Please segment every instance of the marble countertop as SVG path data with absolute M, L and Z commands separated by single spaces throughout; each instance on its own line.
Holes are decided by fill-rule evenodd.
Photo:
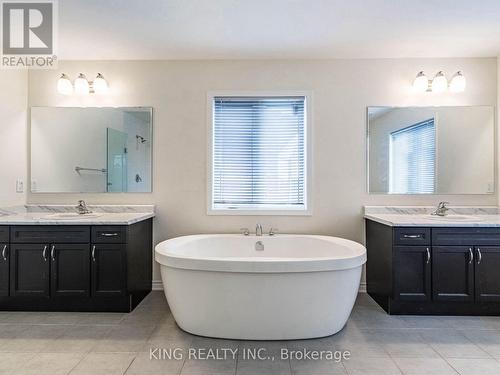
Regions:
M 87 216 L 83 215 L 74 218 L 56 218 L 53 216 L 62 213 L 76 213 L 75 205 L 27 205 L 12 207 L 0 208 L 0 225 L 130 225 L 150 218 L 155 217 L 154 206 L 150 205 L 89 205 L 88 207 L 94 214 Z
M 410 206 L 397 206 L 393 207 L 387 206 L 366 206 L 364 216 L 367 219 L 387 225 L 397 227 L 410 227 L 414 226 L 437 227 L 500 227 L 500 211 L 498 207 L 490 206 L 477 207 L 451 206 L 446 217 L 433 216 L 429 214 L 436 208 L 425 206 L 418 207 Z

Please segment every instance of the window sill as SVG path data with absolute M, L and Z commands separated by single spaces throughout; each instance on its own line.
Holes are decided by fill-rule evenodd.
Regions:
M 312 211 L 307 209 L 299 209 L 295 210 L 291 209 L 207 209 L 207 215 L 214 216 L 225 216 L 229 215 L 236 216 L 312 216 Z

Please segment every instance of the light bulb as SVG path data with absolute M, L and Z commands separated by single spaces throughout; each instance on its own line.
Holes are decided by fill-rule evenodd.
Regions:
M 69 78 L 66 74 L 63 73 L 59 79 L 57 83 L 57 89 L 59 93 L 65 95 L 69 95 L 73 93 L 73 85 Z
M 89 83 L 84 74 L 80 73 L 78 77 L 75 81 L 74 83 L 75 93 L 81 95 L 88 95 L 89 93 Z
M 97 76 L 93 82 L 93 88 L 95 93 L 98 94 L 106 94 L 108 91 L 109 87 L 107 81 L 106 81 L 101 73 L 100 74 L 99 72 Z
M 466 85 L 466 79 L 464 75 L 463 75 L 461 71 L 458 71 L 452 78 L 450 82 L 450 91 L 456 93 L 465 91 Z
M 439 71 L 434 78 L 432 82 L 432 91 L 436 93 L 441 93 L 445 91 L 448 87 L 448 82 L 443 72 Z
M 429 82 L 427 77 L 423 71 L 420 71 L 417 75 L 413 83 L 413 88 L 418 92 L 423 92 L 427 91 Z

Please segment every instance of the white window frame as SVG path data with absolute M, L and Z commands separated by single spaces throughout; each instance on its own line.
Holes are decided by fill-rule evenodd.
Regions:
M 207 215 L 247 215 L 254 216 L 265 215 L 288 216 L 312 216 L 312 201 L 311 197 L 312 187 L 312 109 L 312 92 L 308 91 L 209 91 L 207 95 L 207 159 Z M 242 208 L 228 209 L 217 209 L 213 208 L 213 154 L 214 136 L 213 132 L 214 124 L 214 98 L 219 96 L 236 97 L 270 97 L 301 96 L 305 97 L 305 133 L 304 131 L 305 138 L 304 142 L 305 148 L 305 184 L 304 197 L 305 207 L 298 209 L 289 208 L 289 209 L 278 208 L 274 209 L 268 207 L 264 208 L 240 209 Z
M 393 159 L 393 153 L 392 132 L 389 133 L 389 142 L 388 140 L 389 148 L 389 169 L 388 177 L 389 175 L 388 184 L 388 194 L 393 195 L 428 195 L 437 194 L 438 180 L 438 157 L 437 159 L 438 151 L 438 118 L 437 113 L 432 117 L 434 129 L 434 139 L 435 143 L 434 148 L 435 152 L 434 169 L 434 183 L 433 192 L 424 193 L 420 192 L 414 193 L 403 193 L 399 192 L 395 193 L 391 192 L 393 173 Z M 400 131 L 406 128 L 410 128 L 419 125 L 417 124 L 406 126 L 399 130 Z

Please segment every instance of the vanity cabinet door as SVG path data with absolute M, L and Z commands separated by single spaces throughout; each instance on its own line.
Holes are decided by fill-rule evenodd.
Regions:
M 437 246 L 432 248 L 432 257 L 433 299 L 437 301 L 473 302 L 474 298 L 474 251 L 473 247 L 467 246 Z
M 50 280 L 49 273 L 50 269 L 49 252 L 49 244 L 12 244 L 10 250 L 10 296 L 28 296 L 32 297 L 36 296 L 49 297 L 50 289 Z
M 476 247 L 475 251 L 476 255 L 475 260 L 475 278 L 476 300 L 480 302 L 500 302 L 500 247 Z
M 394 298 L 401 301 L 428 301 L 431 297 L 431 257 L 430 248 L 425 246 L 394 246 Z
M 4 243 L 0 243 L 0 296 L 9 296 L 9 248 L 8 244 Z
M 90 244 L 53 244 L 50 249 L 51 267 L 51 296 L 89 296 L 90 292 Z
M 125 294 L 126 290 L 126 253 L 125 245 L 115 244 L 93 244 L 91 252 L 92 287 L 92 296 L 120 296 Z

